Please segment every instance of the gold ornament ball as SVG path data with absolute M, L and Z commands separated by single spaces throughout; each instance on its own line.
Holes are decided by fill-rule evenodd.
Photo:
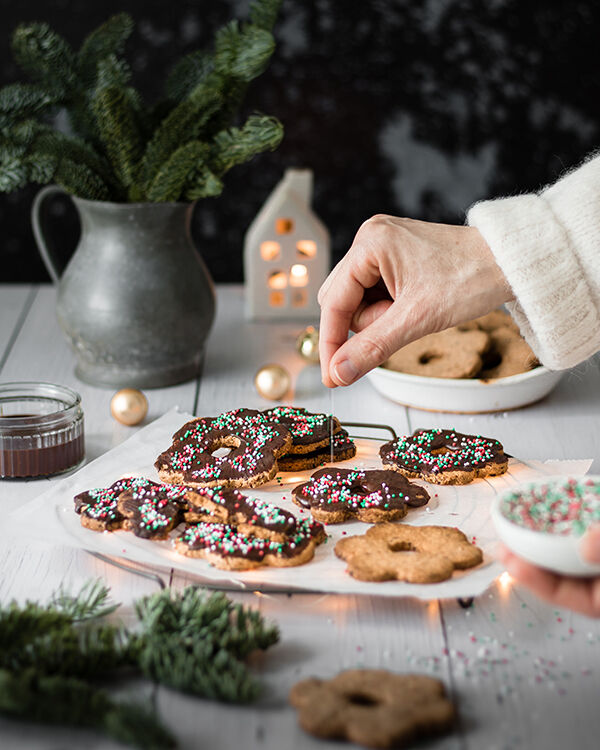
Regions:
M 257 391 L 262 397 L 271 400 L 281 400 L 289 390 L 291 385 L 291 377 L 288 371 L 280 365 L 276 364 L 268 364 L 259 369 L 254 378 L 254 384 Z
M 114 394 L 111 400 L 110 405 L 111 416 L 119 422 L 126 425 L 131 426 L 139 424 L 146 416 L 148 409 L 148 403 L 145 395 L 139 390 L 131 388 L 123 388 Z
M 309 326 L 297 337 L 296 344 L 297 350 L 302 357 L 309 362 L 314 363 L 319 363 L 319 331 L 313 326 Z

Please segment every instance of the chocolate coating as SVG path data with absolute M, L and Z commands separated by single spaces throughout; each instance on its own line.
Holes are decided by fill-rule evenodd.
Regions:
M 406 506 L 418 507 L 428 503 L 429 495 L 426 490 L 419 486 L 411 483 L 399 473 L 389 470 L 359 470 L 324 468 L 314 473 L 309 481 L 293 489 L 294 502 L 315 512 L 332 515 L 331 522 L 340 522 L 351 516 L 367 521 L 371 520 L 364 514 L 370 514 L 373 521 L 382 520 L 393 514 L 395 518 L 402 517 L 406 511 Z M 324 520 L 324 516 L 317 516 L 320 520 Z
M 171 447 L 160 455 L 155 464 L 161 478 L 166 481 L 196 486 L 236 485 L 241 486 L 268 481 L 276 472 L 276 458 L 287 450 L 292 442 L 288 428 L 270 421 L 259 410 L 239 409 L 213 418 L 201 418 L 188 422 L 174 435 Z M 228 455 L 219 457 L 212 454 L 221 447 L 231 448 Z
M 381 446 L 380 457 L 385 465 L 411 476 L 423 476 L 442 483 L 444 474 L 453 475 L 460 473 L 475 476 L 486 473 L 502 473 L 506 470 L 508 458 L 504 453 L 502 444 L 497 440 L 474 435 L 462 434 L 449 429 L 416 430 L 411 436 L 400 437 Z M 485 469 L 490 471 L 481 472 Z

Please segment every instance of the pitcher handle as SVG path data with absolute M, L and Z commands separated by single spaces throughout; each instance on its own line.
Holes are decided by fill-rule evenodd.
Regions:
M 63 264 L 58 263 L 54 254 L 47 245 L 42 226 L 41 213 L 42 205 L 45 200 L 52 195 L 71 195 L 60 186 L 50 185 L 40 190 L 37 194 L 33 202 L 31 210 L 31 220 L 34 237 L 41 257 L 53 283 L 58 284 L 61 274 L 65 267 L 58 267 Z

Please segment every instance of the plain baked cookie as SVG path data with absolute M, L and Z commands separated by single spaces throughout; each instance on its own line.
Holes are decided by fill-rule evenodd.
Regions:
M 430 334 L 407 345 L 392 355 L 384 364 L 386 368 L 408 374 L 430 377 L 445 378 L 471 378 L 482 368 L 484 356 L 490 346 L 490 336 L 482 330 L 465 330 L 455 327 L 436 333 Z
M 418 485 L 410 483 L 407 479 L 397 472 L 389 470 L 355 470 L 335 468 L 325 468 L 314 473 L 309 481 L 292 489 L 292 499 L 294 503 L 303 508 L 309 509 L 314 519 L 327 524 L 341 523 L 352 518 L 368 523 L 377 523 L 402 519 L 406 514 L 408 506 L 422 506 L 428 502 L 429 496 L 426 490 Z
M 403 747 L 413 739 L 435 735 L 450 730 L 455 718 L 454 705 L 447 699 L 443 683 L 438 679 L 424 675 L 395 674 L 385 670 L 355 669 L 342 672 L 330 680 L 311 678 L 297 683 L 290 692 L 289 701 L 297 709 L 300 726 L 307 732 L 318 737 L 330 739 L 342 739 L 368 747 L 377 748 Z
M 451 577 L 455 569 L 466 569 L 479 564 L 483 558 L 481 550 L 469 542 L 464 534 L 456 528 L 439 526 L 414 526 L 387 523 L 371 527 L 364 535 L 347 537 L 338 541 L 335 546 L 335 555 L 346 561 L 348 572 L 355 578 L 367 581 L 401 580 L 411 583 L 432 583 L 442 581 Z
M 412 435 L 400 437 L 381 446 L 380 454 L 384 467 L 397 471 L 410 478 L 419 478 L 434 484 L 467 484 L 477 478 L 499 475 L 505 473 L 508 467 L 508 458 L 504 453 L 502 444 L 497 440 L 476 435 L 461 434 L 450 429 L 431 429 L 429 430 L 416 430 Z

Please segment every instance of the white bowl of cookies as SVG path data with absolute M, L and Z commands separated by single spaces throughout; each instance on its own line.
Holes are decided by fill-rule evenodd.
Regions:
M 513 409 L 538 401 L 550 393 L 562 377 L 562 373 L 551 371 L 540 365 L 510 316 L 501 309 L 485 316 L 422 338 L 402 348 L 381 366 L 368 373 L 369 380 L 382 395 L 404 405 L 427 410 L 458 413 L 477 413 Z
M 591 525 L 600 524 L 600 476 L 589 475 L 581 477 L 557 476 L 521 485 L 499 496 L 492 507 L 492 518 L 500 539 L 515 554 L 533 564 L 564 575 L 575 576 L 600 576 L 600 564 L 590 564 L 583 559 L 580 552 L 581 538 Z

